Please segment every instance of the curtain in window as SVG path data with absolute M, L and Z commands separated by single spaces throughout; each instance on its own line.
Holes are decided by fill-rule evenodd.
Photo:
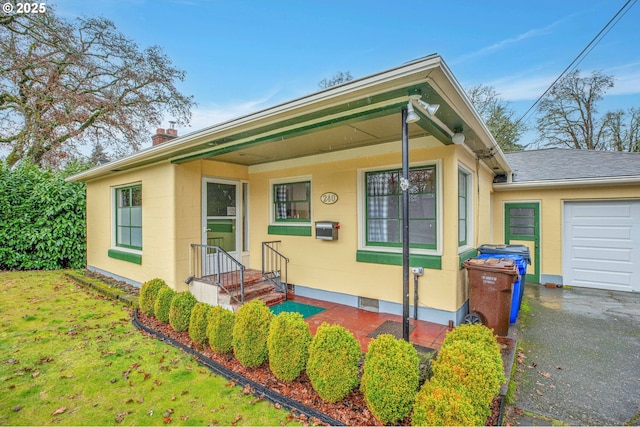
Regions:
M 275 194 L 276 202 L 287 202 L 287 185 L 275 185 Z M 276 219 L 287 219 L 287 203 L 276 203 Z
M 367 177 L 369 208 L 368 240 L 372 242 L 388 242 L 393 238 L 390 234 L 389 221 L 384 219 L 388 217 L 388 211 L 393 208 L 390 205 L 396 197 L 389 197 L 392 191 L 395 180 L 395 174 L 391 172 L 369 173 Z

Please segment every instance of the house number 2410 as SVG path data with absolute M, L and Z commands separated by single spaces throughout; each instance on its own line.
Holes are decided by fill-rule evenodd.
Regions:
M 338 200 L 338 195 L 332 192 L 326 192 L 328 193 L 323 193 L 320 197 L 321 202 L 325 204 L 333 204 L 337 202 Z

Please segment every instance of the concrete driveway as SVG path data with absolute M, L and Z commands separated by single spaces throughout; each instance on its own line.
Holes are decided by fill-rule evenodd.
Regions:
M 515 425 L 637 425 L 640 421 L 640 293 L 627 293 L 581 288 L 548 288 L 538 285 L 527 284 L 525 288 L 525 303 L 516 328 L 521 351 L 514 376 L 517 386 L 514 405 L 506 408 L 504 423 Z

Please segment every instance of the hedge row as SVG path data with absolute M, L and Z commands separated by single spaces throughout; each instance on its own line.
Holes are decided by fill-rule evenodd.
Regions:
M 482 325 L 462 325 L 448 333 L 441 347 L 437 358 L 433 363 L 433 377 L 423 385 L 415 400 L 412 421 L 412 425 L 483 425 L 491 412 L 490 406 L 494 397 L 499 393 L 500 387 L 505 380 L 499 346 L 491 330 Z
M 77 269 L 86 267 L 86 257 L 85 184 L 64 182 L 66 177 L 82 170 L 83 166 L 72 164 L 64 170 L 55 172 L 42 169 L 27 162 L 21 162 L 13 168 L 0 161 L 0 270 L 61 269 Z
M 148 306 L 155 307 L 155 316 L 166 311 L 167 301 L 170 295 L 170 325 L 177 331 L 188 330 L 194 342 L 202 346 L 209 345 L 214 352 L 221 354 L 233 352 L 235 357 L 243 366 L 258 367 L 268 361 L 270 369 L 278 379 L 289 382 L 295 380 L 305 370 L 314 389 L 323 400 L 338 403 L 359 385 L 369 409 L 383 424 L 396 424 L 406 419 L 413 411 L 412 425 L 483 425 L 490 412 L 490 405 L 504 379 L 500 350 L 492 331 L 481 325 L 463 325 L 449 332 L 432 367 L 433 375 L 418 392 L 420 381 L 420 361 L 416 349 L 409 343 L 389 335 L 382 335 L 370 341 L 360 376 L 361 348 L 354 335 L 341 326 L 323 323 L 312 338 L 308 325 L 300 314 L 284 312 L 275 317 L 262 300 L 254 300 L 245 304 L 235 313 L 226 309 L 197 302 L 189 292 L 169 294 L 167 285 L 157 278 L 142 285 L 140 300 L 141 310 L 149 313 Z

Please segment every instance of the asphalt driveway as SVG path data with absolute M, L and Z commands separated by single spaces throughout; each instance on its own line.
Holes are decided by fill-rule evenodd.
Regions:
M 543 286 L 527 284 L 525 288 L 525 307 L 516 328 L 521 351 L 514 377 L 517 383 L 514 405 L 507 408 L 505 422 L 515 425 L 637 425 L 640 421 L 640 293 L 627 293 L 579 288 L 547 288 Z

